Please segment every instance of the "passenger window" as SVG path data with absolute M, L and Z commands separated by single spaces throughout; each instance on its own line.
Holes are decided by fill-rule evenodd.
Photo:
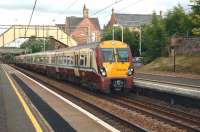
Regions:
M 60 55 L 58 58 L 59 61 L 58 61 L 61 66 L 62 63 L 62 57 Z
M 84 66 L 85 62 L 84 64 L 85 58 L 84 54 L 83 56 L 82 54 L 80 57 L 80 66 Z
M 74 63 L 74 59 L 73 61 L 74 57 L 72 56 L 70 56 L 69 59 L 70 60 L 69 63 L 71 65 L 75 64 Z
M 82 66 L 86 67 L 87 65 L 87 56 L 85 55 L 81 55 L 80 58 L 80 66 Z
M 48 62 L 49 58 L 50 57 L 46 57 L 46 62 L 48 65 L 49 60 Z
M 85 65 L 87 68 L 87 56 L 85 56 Z
M 69 66 L 70 62 L 70 56 L 67 56 L 67 63 Z
M 43 57 L 43 63 L 47 62 L 46 61 L 46 57 Z
M 75 58 L 75 65 L 78 66 L 78 55 L 76 55 Z
M 63 64 L 63 57 L 62 56 L 58 57 L 60 58 L 60 64 Z
M 63 63 L 66 64 L 67 64 L 67 57 L 65 55 L 63 58 Z
M 52 64 L 55 64 L 55 57 L 52 57 Z
M 92 52 L 90 52 L 90 67 L 92 67 L 92 61 L 93 63 L 92 58 L 93 60 Z
M 56 56 L 55 59 L 55 64 L 58 64 L 58 56 Z

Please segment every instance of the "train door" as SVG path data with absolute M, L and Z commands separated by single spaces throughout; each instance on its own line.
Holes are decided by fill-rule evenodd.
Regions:
M 75 65 L 74 72 L 75 76 L 79 77 L 80 76 L 79 71 L 79 52 L 75 52 L 74 55 L 75 53 Z

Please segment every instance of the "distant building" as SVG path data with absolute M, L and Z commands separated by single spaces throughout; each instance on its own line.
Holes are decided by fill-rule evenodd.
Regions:
M 89 11 L 84 4 L 83 11 L 83 17 L 74 17 L 76 16 L 66 17 L 66 19 L 65 24 L 57 24 L 62 30 L 68 34 L 74 39 L 76 40 L 78 44 L 88 43 L 93 42 L 100 41 L 100 33 L 101 31 L 99 22 L 98 18 L 89 18 Z
M 128 28 L 133 31 L 137 30 L 135 31 L 139 30 L 139 26 L 145 24 L 150 24 L 152 20 L 152 15 L 148 14 L 123 14 L 115 13 L 113 8 L 112 11 L 111 18 L 106 26 L 106 28 L 110 28 L 111 27 L 115 24 L 121 25 L 125 27 L 130 27 Z
M 52 50 L 64 48 L 67 48 L 68 46 L 59 41 L 52 37 L 50 37 L 49 42 L 50 43 L 46 49 L 47 50 Z

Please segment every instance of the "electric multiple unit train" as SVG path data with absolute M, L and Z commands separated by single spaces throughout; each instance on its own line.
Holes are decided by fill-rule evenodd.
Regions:
M 55 77 L 58 79 L 63 79 L 77 83 L 79 83 L 89 88 L 99 90 L 106 93 L 109 93 L 113 91 L 126 92 L 132 89 L 133 85 L 133 78 L 134 70 L 131 51 L 128 45 L 119 41 L 104 41 L 96 43 L 87 44 L 56 50 L 29 54 L 16 56 L 16 64 L 31 70 L 43 73 L 44 74 Z

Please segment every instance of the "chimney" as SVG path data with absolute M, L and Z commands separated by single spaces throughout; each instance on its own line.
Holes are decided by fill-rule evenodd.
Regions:
M 162 11 L 160 9 L 159 15 L 160 13 L 160 17 L 162 17 Z
M 112 8 L 112 16 L 114 13 L 114 8 Z
M 84 3 L 83 12 L 83 18 L 88 18 L 88 9 L 87 9 L 85 4 Z

